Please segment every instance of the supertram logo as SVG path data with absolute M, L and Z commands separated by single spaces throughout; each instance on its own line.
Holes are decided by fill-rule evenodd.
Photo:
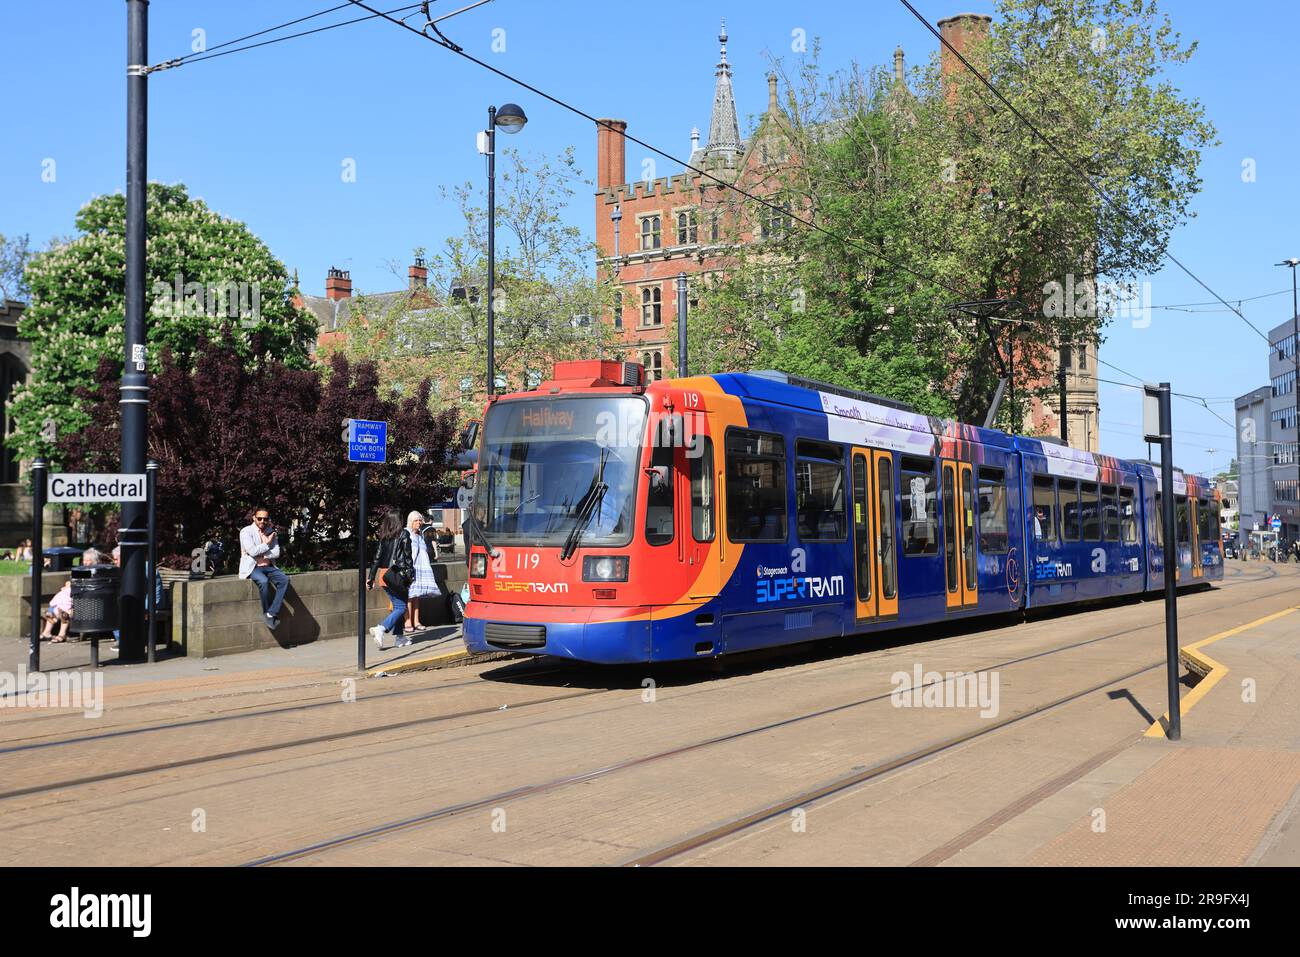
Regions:
M 509 593 L 554 594 L 568 594 L 568 584 L 563 582 L 555 583 L 496 581 L 493 589 L 498 592 Z
M 796 598 L 819 598 L 840 597 L 844 596 L 844 577 L 838 575 L 829 577 L 817 576 L 795 575 L 791 576 L 759 579 L 756 584 L 756 599 L 758 603 L 776 602 Z

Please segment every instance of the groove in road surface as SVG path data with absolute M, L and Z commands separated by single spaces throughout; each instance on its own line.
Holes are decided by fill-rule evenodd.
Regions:
M 326 700 L 317 700 L 302 704 L 292 704 L 230 714 L 225 714 L 133 728 L 128 728 L 48 741 L 34 742 L 0 748 L 0 756 L 12 753 L 85 743 L 163 731 L 175 730 L 258 717 L 274 716 L 326 707 L 356 703 L 345 701 L 336 691 Z M 473 680 L 366 695 L 356 700 L 368 702 L 470 686 L 482 686 L 482 677 Z M 523 671 L 524 678 L 560 672 L 565 668 L 553 666 Z M 173 704 L 176 702 L 160 702 L 160 704 Z
M 233 758 L 250 756 L 300 746 L 336 741 L 416 726 L 499 712 L 502 706 L 489 706 L 449 714 L 423 717 L 263 745 L 254 746 L 206 755 L 202 755 L 140 767 L 91 775 L 0 792 L 0 799 L 5 799 L 179 768 Z M 589 689 L 572 694 L 552 696 L 510 705 L 509 711 L 603 693 L 608 689 Z
M 1159 660 L 1149 665 L 988 725 L 932 744 L 782 801 L 625 862 L 624 866 L 652 866 L 716 842 L 780 815 L 856 786 L 1031 717 L 1036 716 L 1116 684 L 1165 665 L 1165 660 Z
M 533 785 L 525 785 L 477 799 L 439 808 L 416 816 L 382 824 L 303 847 L 256 859 L 242 866 L 265 866 L 303 858 L 359 841 L 434 822 L 467 811 L 494 805 L 501 802 L 551 791 L 709 747 L 822 717 L 890 698 L 890 691 L 700 741 Z M 1083 640 L 1057 648 L 1035 653 L 973 670 L 970 674 L 993 671 L 1089 645 L 1135 631 L 1141 628 Z M 942 746 L 948 747 L 1012 722 L 1007 720 Z M 1106 687 L 1129 676 L 1120 676 L 1097 687 Z M 943 683 L 944 678 L 921 685 L 920 689 Z M 1092 688 L 1055 704 L 1091 693 Z M 1152 665 L 1133 673 L 1139 674 L 1151 669 Z M 1019 715 L 1015 720 L 1043 709 Z M 1159 623 L 1142 627 L 1156 627 Z

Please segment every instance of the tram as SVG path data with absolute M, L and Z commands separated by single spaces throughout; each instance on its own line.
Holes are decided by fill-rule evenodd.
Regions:
M 1157 467 L 916 413 L 903 403 L 777 372 L 718 374 L 646 383 L 639 364 L 595 360 L 557 363 L 551 379 L 532 391 L 503 395 L 491 402 L 480 433 L 468 562 L 472 600 L 465 612 L 465 641 L 472 652 L 506 650 L 610 664 L 704 658 L 762 648 L 1159 591 L 1164 585 L 1164 534 L 1175 534 L 1179 586 L 1207 584 L 1223 577 L 1219 495 L 1208 480 L 1175 470 L 1172 490 L 1163 490 Z M 1163 494 L 1174 495 L 1177 520 L 1171 533 L 1159 519 Z

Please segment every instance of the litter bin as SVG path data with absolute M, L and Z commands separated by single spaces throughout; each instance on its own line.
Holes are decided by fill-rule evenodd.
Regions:
M 66 546 L 60 546 L 43 549 L 43 556 L 50 559 L 50 571 L 64 571 L 73 567 L 74 560 L 83 554 L 83 549 Z
M 120 571 L 117 566 L 110 564 L 98 564 L 87 566 L 78 566 L 71 569 L 73 612 L 70 630 L 80 635 L 109 633 L 118 628 L 118 599 Z

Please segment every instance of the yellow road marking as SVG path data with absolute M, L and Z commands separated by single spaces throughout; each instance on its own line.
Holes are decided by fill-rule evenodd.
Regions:
M 1199 650 L 1212 643 L 1250 630 L 1286 616 L 1300 609 L 1299 605 L 1278 612 L 1214 635 L 1180 649 L 1180 658 L 1188 668 L 1204 675 L 1201 681 L 1187 694 L 1180 697 L 1180 715 L 1185 716 L 1195 704 L 1209 692 L 1231 669 Z M 1148 737 L 1166 736 L 1170 713 L 1166 711 L 1144 734 Z

